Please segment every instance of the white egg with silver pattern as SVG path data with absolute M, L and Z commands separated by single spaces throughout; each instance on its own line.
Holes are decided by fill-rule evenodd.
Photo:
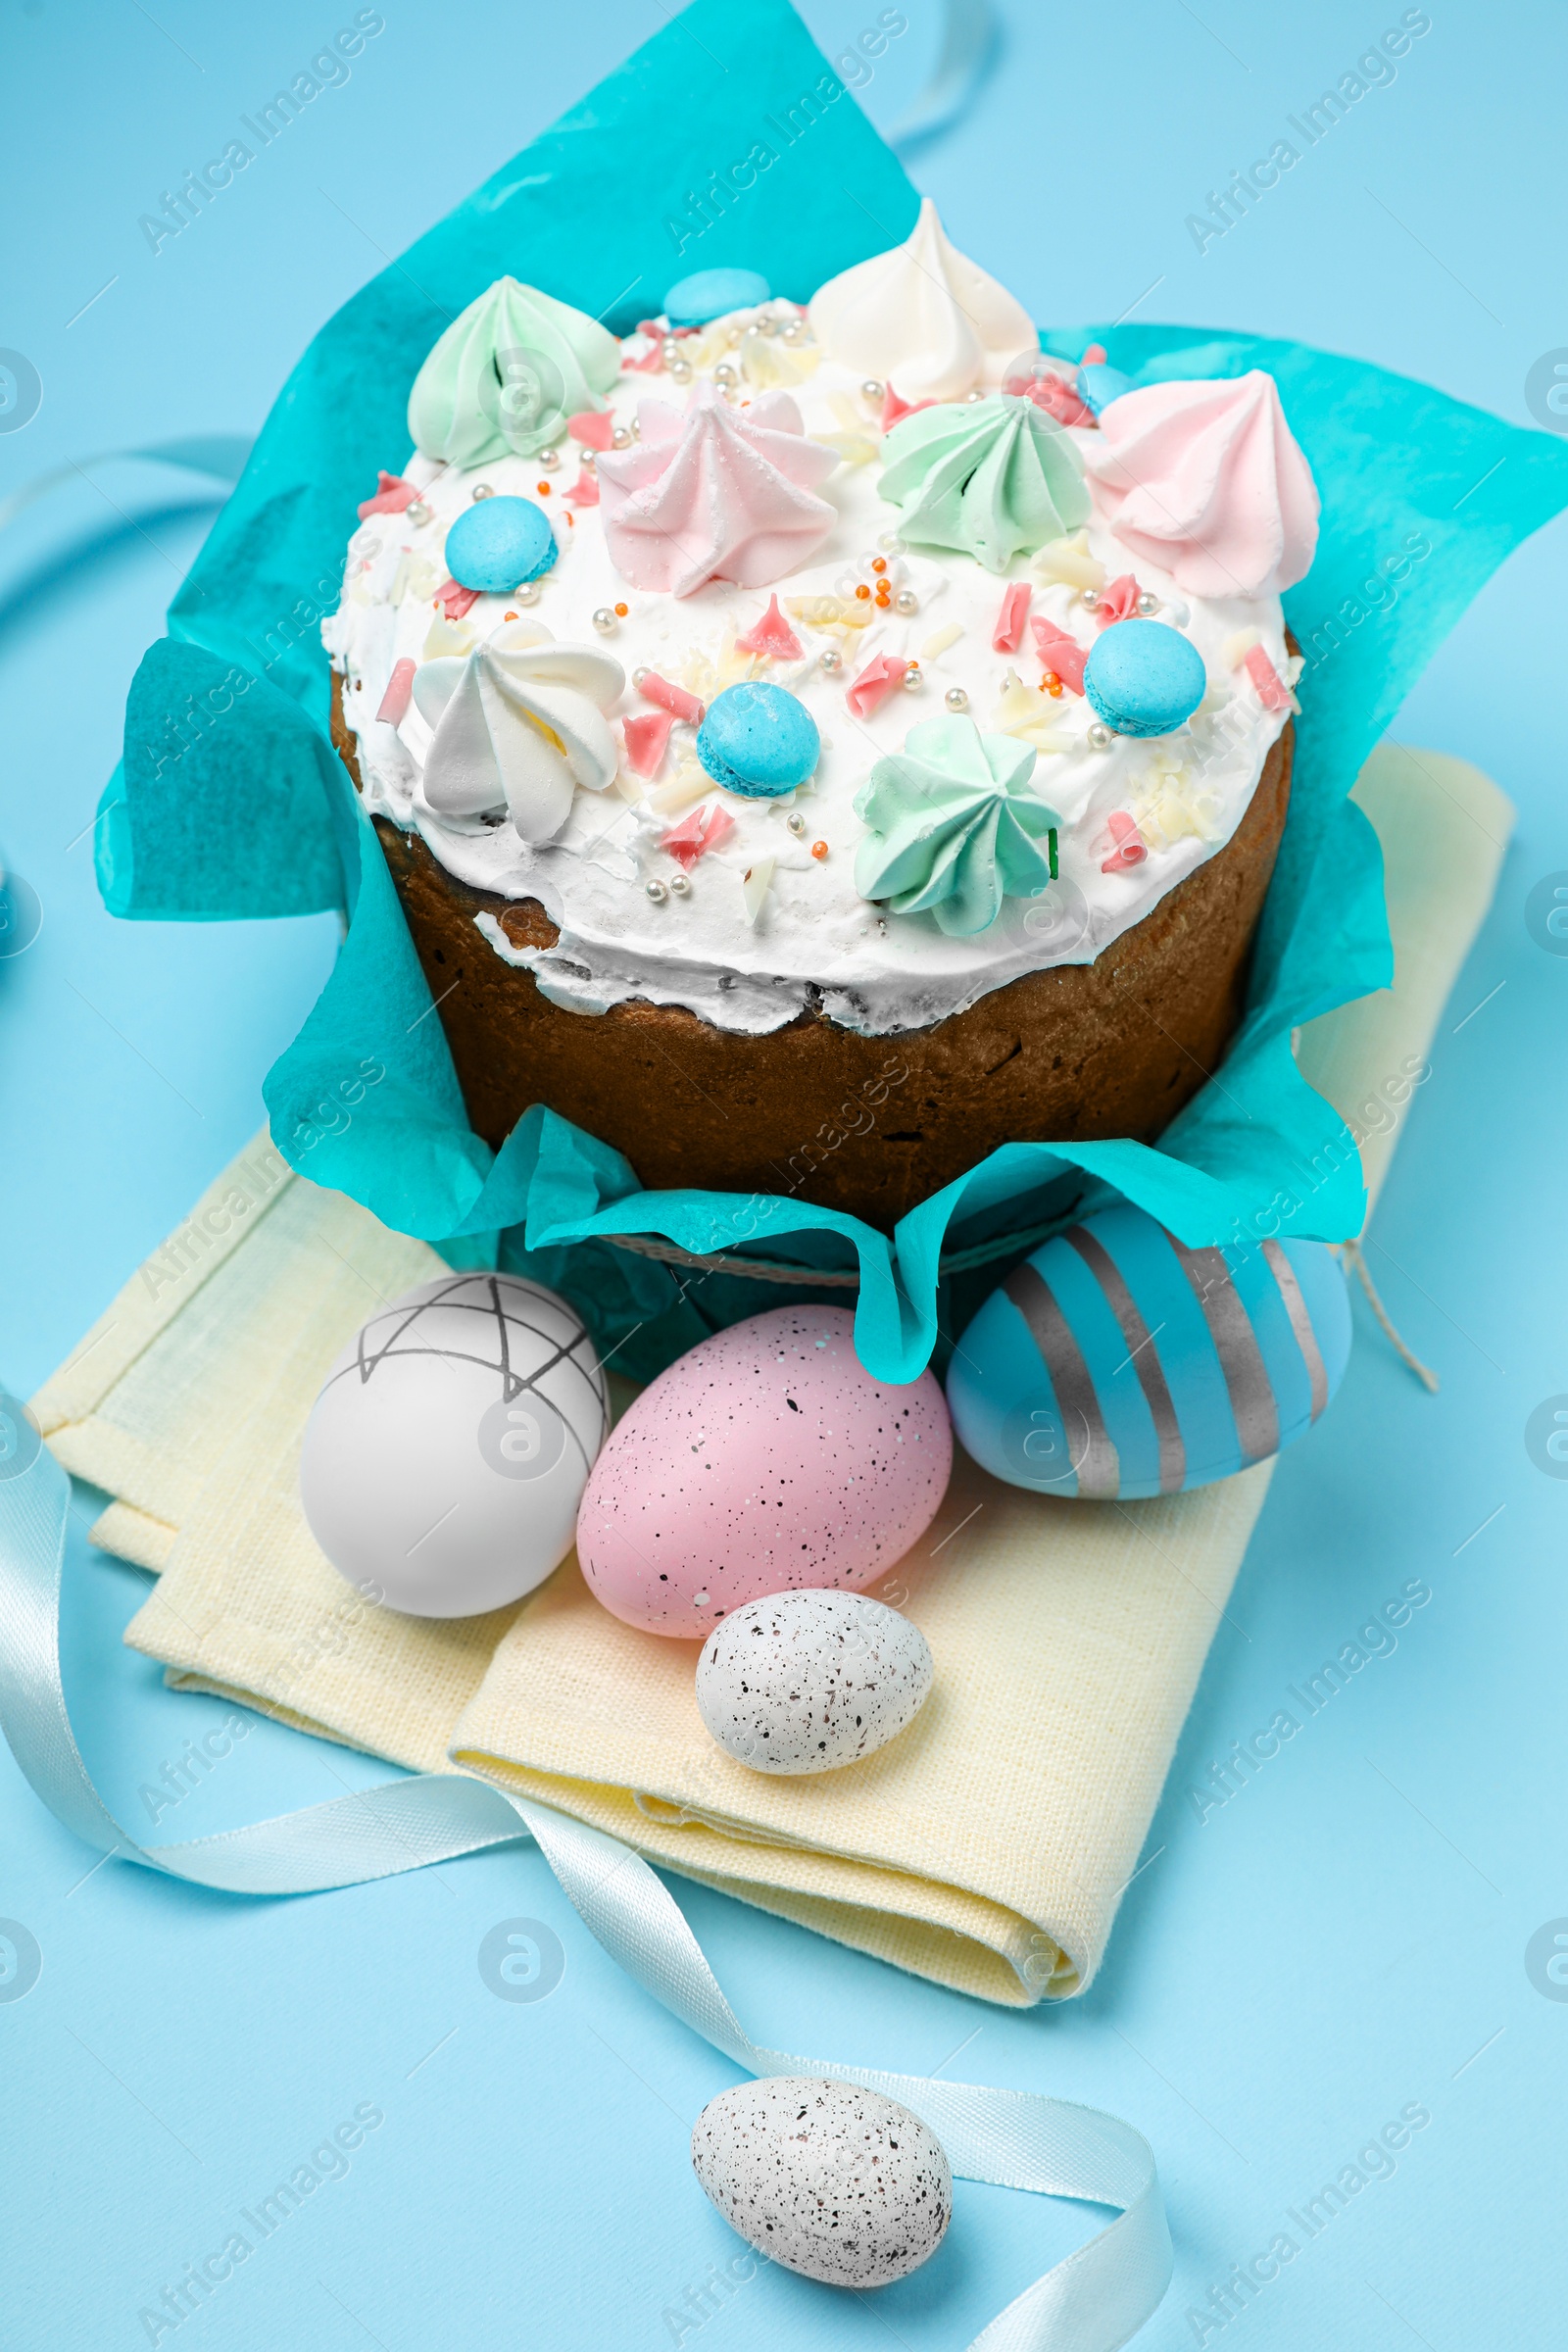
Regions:
M 312 1534 L 335 1569 L 364 1595 L 404 1613 L 438 1618 L 470 1616 L 513 1603 L 545 1580 L 570 1549 L 582 1489 L 609 1428 L 608 1391 L 593 1342 L 568 1302 L 530 1280 L 508 1274 L 452 1272 L 408 1292 L 368 1321 L 337 1357 L 318 1396 L 305 1433 L 299 1471 L 300 1499 Z

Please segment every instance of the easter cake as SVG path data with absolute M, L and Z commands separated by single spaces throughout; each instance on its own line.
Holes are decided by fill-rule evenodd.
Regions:
M 411 394 L 412 458 L 361 507 L 339 609 L 322 626 L 333 664 L 333 735 L 376 825 L 477 1132 L 495 1147 L 540 1102 L 624 1152 L 644 1185 L 796 1195 L 884 1226 L 1010 1139 L 1155 1138 L 1220 1060 L 1242 1011 L 1248 956 L 1286 817 L 1297 675 L 1278 599 L 1312 561 L 1318 499 L 1270 376 L 1129 385 L 1093 347 L 1075 364 L 1045 357 L 1022 306 L 948 242 L 929 203 L 907 242 L 830 280 L 801 309 L 745 270 L 707 270 L 668 289 L 662 314 L 621 339 L 567 304 L 507 276 L 477 298 L 435 343 Z

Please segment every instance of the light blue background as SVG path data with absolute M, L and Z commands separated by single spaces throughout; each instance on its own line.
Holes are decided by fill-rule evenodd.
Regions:
M 1522 1437 L 1531 1409 L 1568 1387 L 1562 1051 L 1568 973 L 1525 929 L 1529 886 L 1568 863 L 1561 765 L 1563 525 L 1516 557 L 1435 662 L 1396 732 L 1485 765 L 1521 810 L 1496 904 L 1457 987 L 1375 1223 L 1371 1262 L 1395 1316 L 1444 1384 L 1429 1399 L 1363 1317 L 1345 1393 L 1320 1432 L 1282 1464 L 1100 1981 L 1068 2008 L 1017 2016 L 949 1995 L 676 1882 L 677 1892 L 751 2030 L 803 2052 L 1067 2094 L 1133 2118 L 1156 2145 L 1177 2243 L 1177 2282 L 1141 2342 L 1152 2352 L 1200 2340 L 1186 2311 L 1267 2240 L 1408 2101 L 1433 2122 L 1214 2341 L 1258 2348 L 1544 2346 L 1560 2341 L 1561 2108 L 1567 2014 L 1526 1980 L 1526 1940 L 1568 1907 L 1561 1831 L 1564 1486 L 1532 1466 Z M 364 2100 L 387 2118 L 352 2160 L 166 2344 L 640 2352 L 674 2340 L 661 2315 L 734 2246 L 686 2168 L 690 2121 L 733 2073 L 616 1973 L 527 1848 L 293 1903 L 230 1903 L 94 1859 L 52 1822 L 0 1753 L 1 1908 L 39 1939 L 41 1980 L 0 2015 L 9 2183 L 0 2216 L 0 2339 L 10 2352 L 144 2343 L 136 2315 Z M 1526 371 L 1568 338 L 1560 255 L 1565 19 L 1550 6 L 1434 6 L 1432 31 L 1248 218 L 1200 257 L 1183 221 L 1399 17 L 1368 0 L 1302 11 L 1152 0 L 1079 11 L 1009 0 L 1005 57 L 964 127 L 911 162 L 954 234 L 1048 322 L 1115 313 L 1285 333 L 1363 356 L 1524 422 Z M 0 336 L 42 371 L 42 411 L 0 446 L 0 495 L 52 465 L 182 432 L 255 428 L 309 336 L 335 306 L 665 19 L 653 0 L 565 9 L 397 0 L 353 72 L 155 259 L 135 221 L 353 15 L 282 0 L 246 18 L 204 0 L 4 5 L 8 280 Z M 98 907 L 85 830 L 117 752 L 124 688 L 210 514 L 179 477 L 108 464 L 0 536 L 0 848 L 42 895 L 43 934 L 0 978 L 4 1378 L 26 1394 L 260 1121 L 259 1082 L 311 1004 L 333 955 L 332 922 L 116 926 Z M 764 2270 L 684 2341 L 710 2352 L 886 2344 L 948 2352 L 1093 2225 L 1088 2210 L 960 2185 L 955 2230 L 926 2273 L 867 2302 Z M 68 1691 L 91 1770 L 128 1823 L 142 1784 L 224 1710 L 173 1695 L 118 1642 L 146 1580 L 87 1549 L 81 1495 L 65 1605 Z M 1432 1602 L 1237 1798 L 1200 1823 L 1185 1791 L 1409 1578 Z M 334 1794 L 383 1768 L 262 1724 L 159 1831 L 183 1838 Z M 498 2002 L 475 1968 L 483 1934 L 517 1914 L 550 1922 L 567 1951 L 561 1988 L 534 2006 Z M 926 77 L 939 13 L 916 0 L 862 99 L 886 126 Z M 870 0 L 813 0 L 807 17 L 833 49 L 875 18 Z

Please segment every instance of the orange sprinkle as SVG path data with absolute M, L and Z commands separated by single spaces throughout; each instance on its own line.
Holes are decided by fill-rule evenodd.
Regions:
M 630 609 L 624 602 L 618 602 L 613 608 L 615 614 L 619 617 L 626 617 Z
M 871 589 L 865 583 L 858 583 L 856 589 L 856 597 L 860 600 L 869 601 L 871 597 Z
M 819 861 L 825 859 L 829 853 L 827 843 L 823 840 L 818 840 L 811 845 L 810 852 L 811 857 Z
M 879 557 L 872 560 L 871 569 L 878 574 L 886 573 L 887 564 L 884 558 Z
M 537 493 L 542 496 L 550 495 L 552 485 L 547 481 L 542 480 L 536 483 Z
M 504 614 L 504 620 L 510 622 L 518 618 L 518 614 L 515 612 L 510 611 Z

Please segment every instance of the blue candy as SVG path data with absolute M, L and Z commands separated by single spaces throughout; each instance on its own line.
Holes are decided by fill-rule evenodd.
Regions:
M 663 312 L 671 326 L 700 326 L 734 310 L 755 307 L 770 299 L 768 280 L 755 270 L 727 267 L 705 270 L 689 274 L 670 287 L 664 297 Z
M 1190 716 L 1203 697 L 1207 680 L 1203 662 L 1196 647 L 1173 627 L 1152 619 L 1131 618 L 1105 627 L 1088 656 L 1083 674 L 1083 692 L 1100 718 L 1118 733 L 1142 738 L 1171 733 Z
M 710 703 L 698 733 L 696 749 L 701 764 L 714 781 L 735 793 L 758 798 L 782 796 L 810 777 L 821 752 L 817 725 L 800 700 L 783 687 L 763 682 L 743 682 L 725 689 Z
M 1205 1485 L 1279 1451 L 1313 1425 L 1337 1390 L 1348 1356 L 1351 1321 L 1344 1276 L 1325 1244 L 1271 1239 L 1227 1249 L 1185 1249 L 1147 1212 L 1122 1202 L 1042 1246 L 993 1293 L 962 1336 L 948 1373 L 947 1394 L 956 1429 L 970 1456 L 1007 1483 L 1068 1497 L 1102 1500 L 1146 1497 Z
M 1077 386 L 1080 397 L 1097 416 L 1111 402 L 1132 389 L 1131 379 L 1117 369 L 1103 363 L 1089 363 L 1078 369 Z
M 461 587 L 503 595 L 541 575 L 557 562 L 558 546 L 546 515 L 534 502 L 514 496 L 495 496 L 475 502 L 450 525 L 443 554 L 450 575 Z

